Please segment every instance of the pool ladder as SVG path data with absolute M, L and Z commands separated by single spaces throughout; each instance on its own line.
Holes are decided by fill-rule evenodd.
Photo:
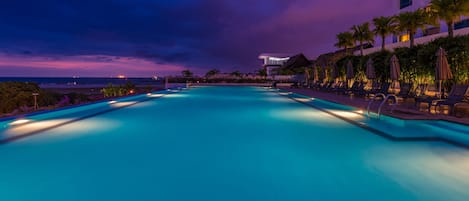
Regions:
M 379 106 L 377 115 L 377 119 L 381 119 L 380 118 L 382 108 L 385 104 L 390 98 L 393 98 L 394 102 L 395 103 L 391 104 L 393 107 L 391 111 L 392 112 L 397 104 L 398 104 L 398 100 L 396 95 L 392 94 L 390 94 L 386 95 L 382 93 L 377 93 L 369 102 L 367 108 L 367 117 L 370 118 L 370 109 L 372 105 L 373 102 L 379 98 L 383 99 L 382 100 Z

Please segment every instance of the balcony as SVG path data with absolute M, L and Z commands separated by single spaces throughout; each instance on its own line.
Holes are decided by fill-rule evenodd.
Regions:
M 438 38 L 449 36 L 447 32 L 441 32 L 439 33 L 421 37 L 415 38 L 415 43 L 416 45 L 420 44 L 424 44 L 432 41 Z M 401 42 L 397 42 L 389 44 L 386 44 L 386 50 L 391 51 L 392 51 L 396 48 L 404 47 L 408 47 L 411 43 L 408 41 L 405 41 Z M 469 35 L 469 27 L 464 27 L 454 31 L 454 35 L 456 36 Z M 362 50 L 365 56 L 366 55 L 382 50 L 380 46 L 376 47 L 370 48 Z M 355 51 L 354 54 L 359 56 L 360 52 L 361 51 Z

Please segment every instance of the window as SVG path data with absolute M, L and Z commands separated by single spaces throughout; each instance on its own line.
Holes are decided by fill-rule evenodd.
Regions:
M 402 9 L 412 5 L 412 0 L 400 0 L 400 9 Z
M 403 42 L 411 40 L 410 39 L 410 35 L 408 34 L 403 34 L 405 35 L 400 35 L 399 38 L 399 42 Z

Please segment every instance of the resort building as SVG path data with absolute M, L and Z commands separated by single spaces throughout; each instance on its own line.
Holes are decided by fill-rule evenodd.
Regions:
M 265 53 L 258 56 L 259 59 L 263 60 L 263 68 L 265 68 L 267 73 L 268 78 L 269 77 L 275 75 L 274 70 L 284 65 L 290 58 L 290 56 L 286 54 L 269 54 Z
M 438 26 L 434 26 L 428 25 L 424 30 L 419 30 L 415 36 L 415 44 L 424 44 L 432 41 L 437 38 L 444 37 L 448 35 L 447 30 L 447 26 L 445 22 L 441 21 Z M 403 12 L 414 11 L 418 9 L 429 9 L 430 4 L 431 0 L 396 0 L 393 9 L 396 15 Z M 410 42 L 410 37 L 408 33 L 400 33 L 392 36 L 387 39 L 386 49 L 391 51 L 396 48 L 403 47 L 408 47 Z M 455 23 L 454 28 L 454 36 L 465 35 L 469 34 L 469 18 L 464 16 L 460 16 L 460 21 Z M 381 50 L 380 45 L 375 45 L 375 47 L 366 49 L 363 51 L 364 55 L 373 53 Z M 358 55 L 360 52 L 355 50 L 354 54 Z

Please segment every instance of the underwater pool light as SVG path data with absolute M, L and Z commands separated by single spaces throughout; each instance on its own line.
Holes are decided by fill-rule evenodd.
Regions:
M 19 119 L 14 121 L 8 124 L 12 126 L 23 124 L 30 122 L 32 121 L 28 119 Z

